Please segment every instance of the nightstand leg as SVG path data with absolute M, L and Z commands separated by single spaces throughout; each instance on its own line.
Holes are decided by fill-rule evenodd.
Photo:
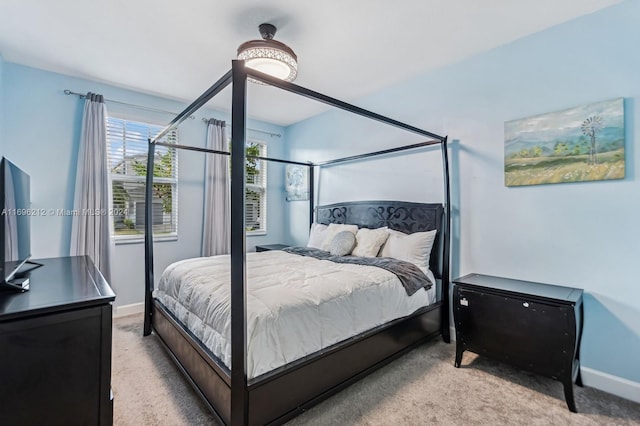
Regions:
M 577 413 L 576 406 L 575 407 L 573 388 L 573 383 L 570 377 L 564 380 L 563 382 L 565 398 L 568 407 L 571 412 Z
M 454 365 L 457 368 L 459 368 L 461 364 L 462 356 L 462 355 L 464 351 L 463 345 L 459 343 L 459 339 L 457 339 L 456 342 L 456 355 Z
M 577 376 L 575 382 L 575 384 L 581 387 L 583 386 L 581 375 L 581 373 L 579 365 L 578 364 L 577 372 Z

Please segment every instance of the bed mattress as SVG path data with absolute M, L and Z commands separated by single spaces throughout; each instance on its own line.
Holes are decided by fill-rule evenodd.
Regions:
M 253 378 L 382 324 L 408 315 L 435 301 L 435 285 L 428 290 L 422 289 L 408 297 L 398 278 L 392 273 L 378 267 L 335 263 L 278 251 L 268 251 L 259 253 L 247 253 L 247 363 L 248 377 Z M 226 255 L 183 260 L 170 265 L 161 276 L 154 296 L 188 328 L 215 356 L 231 369 L 230 258 Z M 436 283 L 430 271 L 426 271 L 429 278 Z

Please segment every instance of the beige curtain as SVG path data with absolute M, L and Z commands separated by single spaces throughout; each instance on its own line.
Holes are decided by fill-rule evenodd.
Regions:
M 210 256 L 230 253 L 230 183 L 229 156 L 217 154 L 206 154 L 205 162 L 204 213 L 202 251 L 202 256 Z M 224 121 L 210 119 L 208 122 L 206 148 L 225 152 L 229 150 L 226 132 L 226 125 Z
M 110 280 L 110 252 L 111 248 L 110 235 L 109 196 L 110 192 L 106 150 L 106 122 L 107 114 L 103 96 L 98 94 L 88 93 L 85 98 L 75 187 L 74 208 L 79 214 L 72 216 L 72 226 L 70 252 L 71 256 L 88 255 L 106 279 Z

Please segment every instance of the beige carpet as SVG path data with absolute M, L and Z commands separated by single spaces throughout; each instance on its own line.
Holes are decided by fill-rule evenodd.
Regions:
M 564 401 L 562 385 L 558 382 L 521 371 L 470 353 L 465 353 L 462 368 L 453 368 L 455 346 L 437 341 L 420 347 L 355 384 L 291 421 L 291 425 L 549 425 L 640 425 L 640 405 L 591 388 L 574 386 L 578 414 L 569 412 Z M 155 336 L 142 337 L 142 314 L 114 320 L 112 384 L 115 399 L 114 420 L 115 425 L 190 425 L 215 424 L 212 417 L 163 349 Z

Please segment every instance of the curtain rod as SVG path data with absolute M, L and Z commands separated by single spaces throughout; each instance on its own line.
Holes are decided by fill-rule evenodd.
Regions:
M 279 137 L 279 139 L 282 135 L 279 133 L 275 133 L 258 129 L 248 128 L 247 129 L 247 130 L 260 133 L 266 134 L 270 136 L 271 137 Z M 206 118 L 202 118 L 203 123 L 204 122 L 208 122 L 208 119 Z
M 104 100 L 108 102 L 115 103 L 149 111 L 166 113 L 176 115 L 176 113 L 170 111 L 149 107 L 133 104 L 115 100 L 104 98 Z M 275 133 L 262 130 L 258 129 L 248 128 L 246 129 L 248 130 L 269 135 L 271 137 L 282 137 L 281 133 Z M 64 95 L 75 95 L 81 98 L 86 98 L 86 94 L 74 92 L 68 89 L 64 89 Z M 192 119 L 196 118 L 193 114 L 188 118 Z M 206 118 L 202 118 L 202 121 L 206 122 L 208 120 Z
M 168 114 L 176 115 L 176 113 L 171 111 L 144 106 L 124 102 L 105 98 L 104 97 L 104 101 L 110 102 L 132 107 L 139 109 L 155 112 L 167 113 Z M 65 89 L 64 92 L 65 95 L 76 95 L 81 98 L 86 98 L 86 94 L 74 92 L 68 89 Z M 189 117 L 191 119 L 195 119 L 194 114 Z

